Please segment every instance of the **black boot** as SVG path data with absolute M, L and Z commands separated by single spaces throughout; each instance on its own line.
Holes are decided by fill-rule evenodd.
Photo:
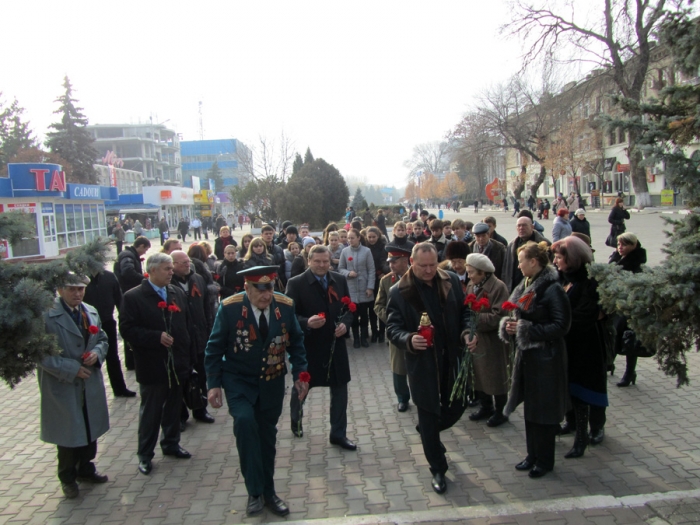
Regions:
M 477 421 L 490 418 L 495 412 L 493 404 L 493 400 L 492 396 L 484 394 L 483 392 L 477 392 L 477 395 L 480 400 L 481 404 L 480 408 L 475 412 L 470 415 L 469 418 L 472 421 Z
M 360 348 L 361 344 L 360 342 L 359 327 L 352 326 L 353 342 L 353 348 Z
M 579 402 L 575 404 L 576 426 L 576 433 L 573 447 L 565 456 L 566 459 L 582 457 L 588 445 L 589 439 L 588 432 L 589 406 Z
M 360 340 L 361 342 L 361 346 L 365 348 L 369 348 L 370 345 L 368 340 L 369 332 L 369 327 L 365 326 L 361 328 L 361 336 Z
M 617 387 L 627 387 L 631 385 L 629 384 L 635 384 L 636 382 L 636 372 L 626 372 L 622 378 L 621 381 L 616 384 Z
M 373 332 L 371 337 L 371 341 L 372 343 L 376 343 L 378 340 L 378 334 L 375 332 Z

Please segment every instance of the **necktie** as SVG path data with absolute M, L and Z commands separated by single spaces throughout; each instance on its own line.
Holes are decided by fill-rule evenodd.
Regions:
M 159 288 L 158 291 L 159 294 L 162 299 L 167 302 L 167 293 L 165 289 L 163 288 Z
M 263 341 L 267 339 L 269 327 L 268 328 L 268 323 L 266 318 L 264 310 L 262 310 L 260 315 L 259 322 L 258 322 L 261 338 Z
M 328 283 L 325 276 L 321 279 L 321 283 L 323 287 L 324 291 L 327 291 L 328 287 Z

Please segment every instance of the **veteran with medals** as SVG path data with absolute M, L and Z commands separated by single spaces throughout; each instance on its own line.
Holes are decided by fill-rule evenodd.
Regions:
M 303 342 L 303 333 L 295 315 L 294 302 L 289 298 L 273 291 L 276 274 L 275 268 L 257 266 L 238 272 L 245 279 L 244 292 L 229 297 L 221 302 L 205 352 L 205 365 L 208 387 L 208 401 L 214 409 L 223 405 L 222 387 L 225 392 L 229 412 L 234 420 L 233 428 L 242 471 L 249 496 L 246 512 L 250 516 L 259 515 L 265 506 L 276 515 L 285 516 L 290 512 L 287 506 L 276 494 L 273 481 L 277 424 L 282 411 L 285 388 L 284 376 L 287 371 L 284 354 L 288 354 L 299 399 L 303 400 L 308 392 L 308 383 L 299 382 L 299 374 L 307 369 L 306 353 Z

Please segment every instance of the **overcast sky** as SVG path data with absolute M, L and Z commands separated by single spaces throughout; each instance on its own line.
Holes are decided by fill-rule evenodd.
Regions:
M 284 130 L 302 155 L 309 145 L 313 154 L 335 165 L 344 176 L 375 184 L 404 185 L 408 170 L 403 166 L 416 144 L 441 139 L 485 87 L 504 80 L 518 69 L 519 44 L 499 36 L 497 27 L 507 20 L 506 4 L 503 0 L 363 1 L 176 1 L 22 1 L 3 4 L 3 59 L 0 68 L 0 90 L 6 103 L 16 96 L 41 139 L 54 118 L 55 98 L 61 94 L 63 76 L 67 74 L 91 124 L 148 122 L 150 116 L 179 132 L 184 140 L 199 139 L 198 101 L 203 101 L 204 139 L 236 138 L 253 144 L 259 135 L 275 138 Z

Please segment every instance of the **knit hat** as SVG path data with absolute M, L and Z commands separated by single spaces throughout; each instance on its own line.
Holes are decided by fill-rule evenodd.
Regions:
M 307 245 L 313 244 L 316 244 L 316 242 L 312 237 L 306 236 L 308 237 L 304 237 L 302 241 L 304 249 Z
M 298 235 L 298 229 L 294 226 L 287 226 L 286 230 L 285 230 L 287 235 L 288 234 L 292 233 L 296 235 Z
M 495 268 L 493 264 L 488 257 L 482 254 L 472 253 L 467 256 L 466 260 L 466 264 L 478 270 L 488 273 L 495 273 Z
M 584 209 L 580 208 L 576 210 L 575 215 L 576 216 L 583 214 L 585 216 L 586 213 Z

